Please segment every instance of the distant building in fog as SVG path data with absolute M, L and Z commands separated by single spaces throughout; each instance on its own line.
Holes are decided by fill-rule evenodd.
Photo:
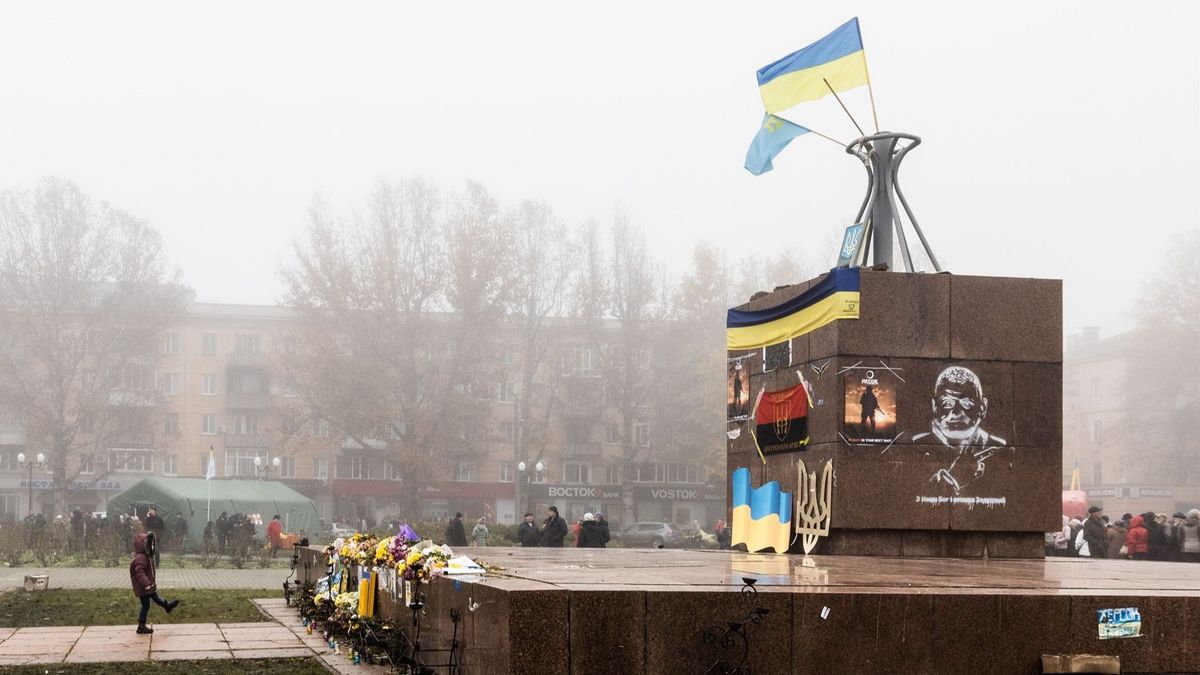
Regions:
M 1076 458 L 1080 469 L 1081 488 L 1089 494 L 1089 503 L 1103 506 L 1109 517 L 1116 518 L 1125 512 L 1140 513 L 1151 510 L 1168 514 L 1200 506 L 1200 487 L 1174 483 L 1148 483 L 1127 463 L 1137 455 L 1137 447 L 1118 431 L 1126 421 L 1123 385 L 1131 354 L 1138 348 L 1135 332 L 1127 332 L 1101 339 L 1097 327 L 1087 327 L 1081 333 L 1068 336 L 1064 352 L 1063 395 L 1063 487 L 1069 487 Z
M 110 496 L 149 476 L 204 477 L 211 447 L 219 479 L 267 478 L 284 482 L 315 500 L 323 521 L 372 524 L 391 519 L 443 519 L 460 510 L 471 519 L 483 516 L 491 522 L 516 523 L 526 507 L 541 516 L 550 503 L 571 521 L 588 512 L 604 512 L 616 525 L 645 520 L 708 524 L 723 516 L 725 501 L 724 476 L 710 476 L 701 464 L 659 459 L 654 444 L 654 408 L 649 405 L 632 430 L 638 450 L 633 513 L 624 513 L 621 496 L 622 447 L 618 442 L 615 408 L 608 399 L 598 357 L 581 328 L 566 320 L 551 321 L 547 327 L 554 349 L 539 370 L 535 386 L 553 388 L 556 404 L 550 407 L 545 448 L 537 457 L 525 450 L 526 471 L 519 471 L 515 459 L 515 375 L 486 394 L 491 415 L 477 439 L 487 450 L 482 454 L 445 457 L 444 480 L 417 488 L 404 483 L 404 468 L 374 450 L 340 438 L 323 422 L 297 428 L 287 414 L 289 395 L 278 376 L 277 355 L 286 350 L 299 317 L 286 307 L 192 303 L 176 327 L 162 335 L 162 359 L 154 376 L 144 379 L 160 393 L 162 417 L 154 434 L 131 434 L 116 446 L 81 459 L 69 491 L 68 508 L 104 512 Z M 29 475 L 17 465 L 16 453 L 26 451 L 19 424 L 0 410 L 0 519 L 23 517 L 29 510 Z M 51 475 L 38 468 L 33 475 L 33 513 L 53 514 Z M 419 488 L 422 513 L 401 513 L 399 494 Z M 503 365 L 516 366 L 518 335 L 512 335 L 512 349 L 501 349 Z M 545 469 L 539 473 L 533 468 L 540 459 Z

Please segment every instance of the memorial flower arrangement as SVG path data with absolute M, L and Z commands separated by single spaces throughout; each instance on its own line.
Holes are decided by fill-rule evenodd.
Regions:
M 444 545 L 436 545 L 427 540 L 415 544 L 410 548 L 404 558 L 396 562 L 396 570 L 404 580 L 415 581 L 427 581 L 442 575 L 453 553 L 449 547 Z
M 342 560 L 360 565 L 370 564 L 374 561 L 378 540 L 374 535 L 367 533 L 356 533 L 343 541 L 338 553 Z

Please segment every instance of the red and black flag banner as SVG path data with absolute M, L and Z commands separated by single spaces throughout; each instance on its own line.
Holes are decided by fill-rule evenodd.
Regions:
M 755 410 L 755 441 L 760 453 L 784 452 L 801 449 L 809 444 L 809 436 L 807 427 L 808 393 L 802 383 L 788 389 L 774 392 L 763 392 Z

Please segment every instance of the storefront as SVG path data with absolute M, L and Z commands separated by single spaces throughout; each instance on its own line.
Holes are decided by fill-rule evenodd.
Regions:
M 43 514 L 48 520 L 59 514 L 55 513 L 54 480 L 36 478 L 31 482 L 27 479 L 6 476 L 0 479 L 0 512 L 5 517 L 22 518 L 29 514 Z M 101 480 L 75 480 L 68 484 L 66 513 L 77 509 L 86 513 L 106 511 L 109 497 L 138 482 L 142 476 L 121 476 L 112 475 Z
M 572 485 L 532 484 L 529 489 L 530 502 L 536 519 L 540 522 L 549 505 L 557 506 L 561 516 L 569 522 L 580 521 L 585 513 L 604 513 L 610 522 L 618 523 L 622 522 L 623 510 L 620 485 Z
M 634 487 L 635 509 L 638 521 L 656 521 L 669 522 L 681 525 L 689 525 L 695 522 L 707 531 L 711 531 L 716 521 L 722 518 L 729 519 L 725 513 L 726 495 L 722 489 L 703 485 L 657 485 Z

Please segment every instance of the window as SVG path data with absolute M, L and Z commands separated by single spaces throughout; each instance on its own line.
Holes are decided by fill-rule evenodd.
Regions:
M 92 454 L 83 454 L 79 456 L 79 474 L 86 474 L 90 475 L 95 473 L 94 458 Z
M 216 356 L 218 351 L 218 336 L 214 333 L 204 333 L 202 336 L 202 356 Z
M 81 384 L 83 391 L 90 393 L 95 391 L 96 385 L 96 374 L 94 370 L 85 370 L 82 374 Z
M 667 482 L 667 463 L 663 462 L 648 462 L 637 466 L 636 482 L 656 482 L 658 483 Z
M 370 457 L 358 455 L 356 456 L 342 456 L 337 459 L 336 468 L 336 478 L 341 479 L 370 479 Z
M 181 345 L 180 334 L 176 332 L 169 332 L 164 335 L 163 346 L 163 352 L 170 354 L 177 354 L 181 352 Z
M 475 468 L 473 463 L 469 462 L 455 462 L 452 481 L 471 482 L 476 481 Z
M 513 403 L 516 399 L 514 383 L 508 382 L 500 382 L 496 384 L 496 400 L 505 403 Z
M 619 467 L 616 465 L 607 465 L 605 468 L 605 483 L 611 485 L 620 483 L 619 472 Z
M 241 434 L 259 434 L 259 419 L 257 415 L 241 414 L 234 416 L 234 433 Z
M 399 481 L 403 480 L 402 469 L 400 463 L 389 461 L 385 463 L 385 475 L 387 480 Z
M 163 430 L 165 434 L 173 435 L 179 433 L 179 418 L 178 413 L 172 413 L 167 413 L 164 418 L 164 425 Z
M 314 460 L 313 475 L 314 479 L 324 480 L 328 478 L 328 460 L 324 458 L 318 458 Z
M 153 458 L 151 450 L 141 449 L 113 449 L 111 453 L 113 469 L 119 471 L 142 473 L 151 473 L 153 469 Z
M 0 521 L 11 521 L 18 519 L 17 506 L 17 496 L 15 492 L 0 492 Z
M 1098 445 L 1103 442 L 1102 420 L 1093 420 L 1091 427 L 1091 442 Z
M 173 476 L 177 474 L 177 456 L 174 454 L 167 454 L 163 456 L 162 467 L 163 475 L 169 476 Z
M 607 422 L 605 425 L 605 443 L 612 444 L 617 444 L 621 442 L 620 435 L 620 429 L 618 424 L 613 422 Z
M 499 482 L 514 482 L 514 468 L 512 462 L 501 462 L 499 466 Z
M 265 465 L 269 460 L 267 449 L 238 448 L 226 450 L 226 463 L 225 476 L 248 476 L 252 477 L 257 475 L 254 460 L 259 457 Z
M 201 433 L 205 435 L 214 435 L 218 433 L 217 426 L 217 416 L 214 414 L 201 414 Z
M 16 470 L 20 468 L 17 463 L 16 456 L 21 450 L 16 447 L 11 447 L 7 448 L 0 448 L 0 471 L 7 471 Z
M 503 365 L 511 367 L 515 365 L 517 360 L 517 348 L 511 345 L 504 345 L 501 351 L 501 358 Z
M 512 419 L 501 422 L 501 437 L 508 442 L 513 442 L 515 439 L 515 424 Z
M 295 457 L 284 457 L 279 459 L 281 460 L 279 471 L 281 478 L 295 478 L 296 475 L 295 470 Z
M 327 420 L 321 419 L 317 420 L 315 425 L 314 436 L 318 438 L 328 438 L 330 434 L 329 424 Z
M 590 345 L 569 345 L 563 348 L 562 359 L 562 374 L 569 376 L 596 377 L 601 376 L 600 369 L 600 361 L 596 352 Z
M 693 464 L 688 464 L 686 467 L 686 474 L 684 482 L 691 483 L 703 484 L 707 482 L 707 471 L 701 466 Z
M 1100 399 L 1100 378 L 1094 378 L 1096 377 L 1090 379 L 1091 400 L 1095 401 Z
M 238 354 L 247 354 L 256 355 L 261 353 L 261 341 L 259 335 L 236 335 L 235 349 Z
M 528 470 L 531 477 L 530 482 L 537 484 L 546 484 L 550 469 L 547 463 L 542 472 L 538 472 L 532 469 Z
M 564 472 L 564 483 L 591 483 L 591 468 L 590 464 L 573 462 L 565 462 L 563 466 Z
M 262 377 L 254 374 L 239 374 L 231 377 L 228 384 L 230 393 L 253 394 L 258 394 L 265 392 L 265 384 Z
M 565 424 L 565 428 L 566 442 L 573 444 L 588 444 L 591 440 L 591 422 L 580 420 L 567 420 Z
M 217 395 L 217 378 L 216 374 L 206 374 L 208 373 L 202 375 L 202 382 L 201 393 L 204 395 Z
M 1093 481 L 1093 485 L 1099 485 L 1103 484 L 1102 475 L 1102 463 L 1098 460 L 1093 463 L 1093 474 L 1092 479 Z
M 118 381 L 121 389 L 132 391 L 147 391 L 153 389 L 154 381 L 154 377 L 151 369 L 138 365 L 127 365 L 121 371 Z
M 649 431 L 648 424 L 644 422 L 636 422 L 633 426 L 635 446 L 644 447 L 648 447 L 650 444 Z
M 167 395 L 178 395 L 180 392 L 180 374 L 172 372 L 170 373 L 164 373 L 160 374 L 160 388 L 163 393 Z

